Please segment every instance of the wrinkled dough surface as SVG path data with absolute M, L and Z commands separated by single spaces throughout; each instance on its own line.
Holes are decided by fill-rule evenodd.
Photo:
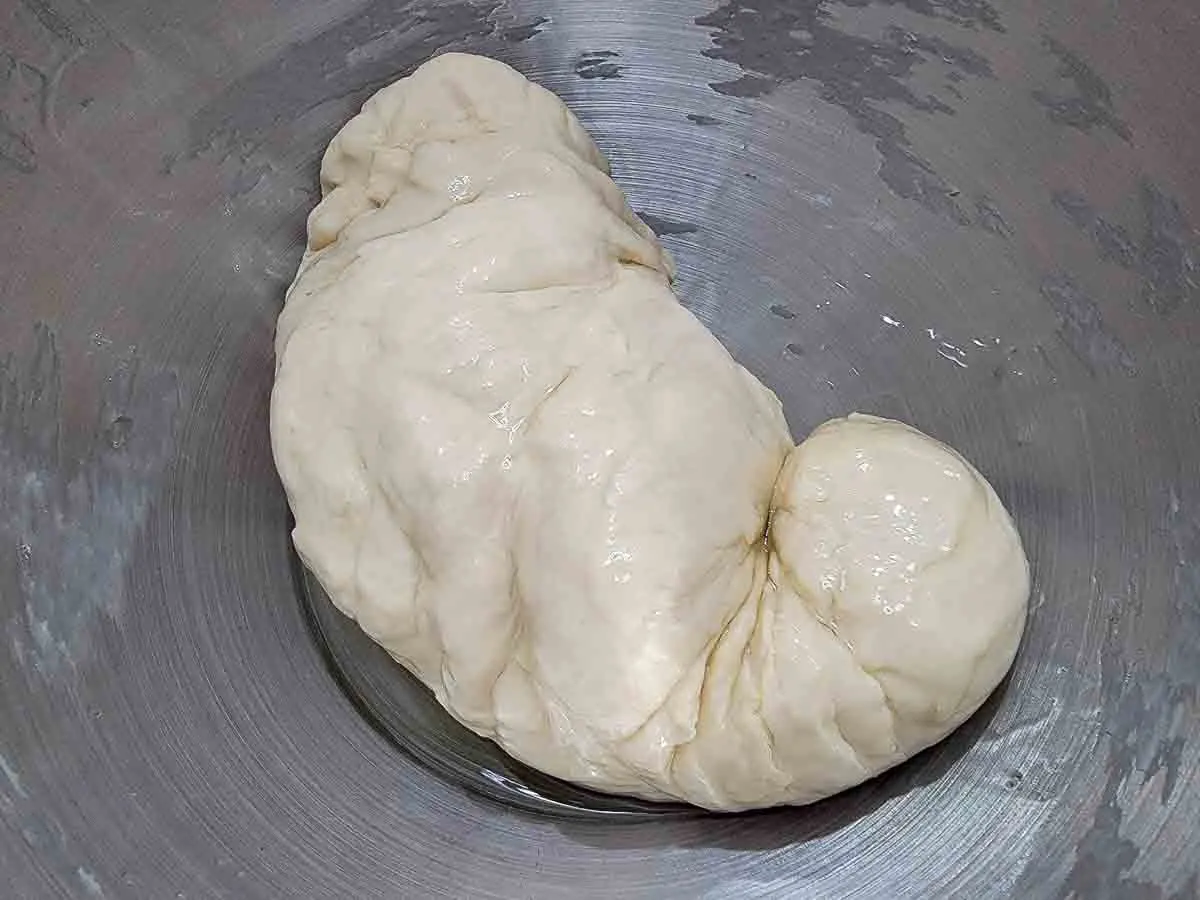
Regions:
M 276 461 L 295 516 L 294 545 L 339 608 L 424 682 L 457 719 L 539 770 L 598 789 L 727 809 L 813 801 L 866 779 L 946 735 L 977 708 L 1010 666 L 1023 626 L 1028 589 L 1027 564 L 1009 518 L 987 483 L 952 450 L 900 423 L 860 416 L 829 422 L 795 447 L 775 395 L 741 367 L 670 292 L 671 264 L 650 230 L 631 212 L 589 136 L 559 100 L 497 61 L 448 53 L 377 93 L 330 143 L 321 170 L 323 198 L 309 218 L 309 247 L 279 318 L 271 426 Z

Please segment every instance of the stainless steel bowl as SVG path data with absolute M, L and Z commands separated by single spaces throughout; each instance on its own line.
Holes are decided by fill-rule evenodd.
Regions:
M 1189 1 L 824 0 L 446 0 L 220 0 L 9 0 L 0 10 L 0 533 L 0 880 L 13 898 L 544 897 L 1195 897 L 1200 895 L 1200 123 L 1200 11 Z M 1034 611 L 1012 678 L 959 734 L 890 775 L 814 807 L 721 817 L 610 806 L 535 777 L 454 736 L 369 643 L 303 589 L 266 435 L 273 321 L 299 255 L 320 152 L 334 131 L 372 90 L 449 47 L 496 55 L 562 95 L 610 153 L 618 180 L 679 259 L 681 296 L 743 362 L 778 392 L 798 433 L 851 408 L 901 417 L 962 449 L 990 477 L 1016 516 L 1035 569 Z

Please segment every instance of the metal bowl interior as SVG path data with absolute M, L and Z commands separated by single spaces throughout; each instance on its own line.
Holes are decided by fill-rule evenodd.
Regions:
M 13 0 L 0 20 L 0 214 L 6 227 L 0 294 L 0 870 L 13 897 L 828 897 L 1195 897 L 1200 889 L 1194 827 L 1200 812 L 1200 223 L 1200 14 L 1185 0 L 989 4 L 986 0 L 596 0 L 336 0 L 280 4 L 262 0 Z M 1035 570 L 1033 613 L 1013 674 L 976 717 L 948 740 L 884 777 L 816 806 L 729 817 L 645 807 L 551 783 L 439 724 L 439 711 L 348 622 L 307 589 L 288 542 L 289 518 L 267 439 L 273 324 L 301 251 L 320 154 L 335 130 L 372 91 L 445 48 L 494 54 L 560 94 L 598 138 L 623 189 L 679 261 L 679 295 L 743 363 L 779 393 L 796 434 L 853 409 L 905 419 L 962 450 L 991 480 L 1016 518 Z

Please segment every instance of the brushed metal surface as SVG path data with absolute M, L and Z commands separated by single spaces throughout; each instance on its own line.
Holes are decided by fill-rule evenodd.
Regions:
M 1197 897 L 1200 892 L 1200 411 L 1200 11 L 1188 0 L 1000 2 L 981 0 L 447 0 L 220 0 L 6 0 L 0 4 L 0 724 L 0 881 L 14 898 L 735 897 Z M 961 733 L 892 774 L 815 807 L 736 817 L 670 816 L 619 822 L 539 815 L 486 799 L 400 751 L 338 682 L 306 613 L 266 434 L 273 321 L 297 259 L 324 143 L 370 92 L 444 47 L 494 54 L 561 94 L 610 153 L 618 180 L 680 261 L 680 295 L 742 362 L 778 391 L 797 432 L 851 408 L 902 417 L 965 451 L 1012 508 L 1034 564 L 1034 613 L 1012 677 Z

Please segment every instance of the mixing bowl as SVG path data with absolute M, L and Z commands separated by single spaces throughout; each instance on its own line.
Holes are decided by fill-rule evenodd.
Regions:
M 1200 895 L 1200 237 L 1200 11 L 1190 1 L 986 0 L 320 0 L 7 0 L 0 14 L 0 644 L 0 880 L 13 898 L 866 897 L 1192 898 Z M 612 159 L 616 179 L 679 262 L 679 296 L 747 367 L 778 392 L 798 437 L 825 418 L 855 409 L 905 419 L 962 450 L 991 480 L 1017 519 L 1035 574 L 1030 622 L 1012 676 L 960 732 L 892 773 L 816 806 L 727 817 L 598 797 L 534 775 L 463 732 L 312 588 L 290 549 L 288 511 L 271 462 L 267 425 L 274 320 L 302 249 L 305 215 L 317 196 L 317 162 L 329 138 L 372 91 L 447 48 L 495 55 L 563 96 Z

